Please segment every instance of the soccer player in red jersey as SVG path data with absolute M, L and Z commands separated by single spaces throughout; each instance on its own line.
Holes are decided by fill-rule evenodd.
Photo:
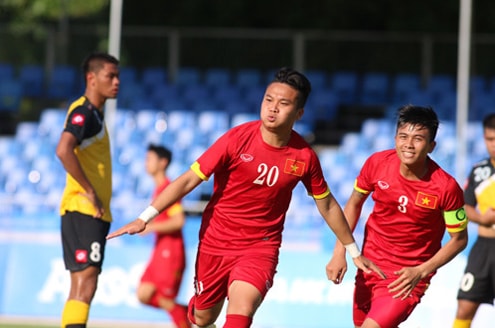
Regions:
M 437 116 L 432 108 L 408 105 L 399 109 L 395 140 L 395 149 L 382 151 L 372 154 L 366 161 L 355 182 L 354 190 L 344 208 L 344 212 L 351 228 L 355 227 L 360 216 L 363 204 L 371 193 L 375 205 L 366 223 L 363 247 L 363 254 L 383 270 L 387 278 L 383 280 L 374 275 L 358 269 L 356 276 L 354 296 L 353 317 L 355 327 L 368 328 L 394 328 L 407 319 L 424 294 L 436 270 L 447 263 L 467 246 L 467 219 L 464 209 L 463 191 L 453 177 L 438 166 L 428 155 L 435 147 L 435 138 L 439 124 Z M 336 283 L 341 282 L 346 271 L 345 249 L 338 240 L 334 250 L 334 254 L 327 266 L 327 277 Z M 451 238 L 442 247 L 442 239 L 446 229 Z
M 191 326 L 187 317 L 187 307 L 176 302 L 186 264 L 185 251 L 182 230 L 186 218 L 181 203 L 178 201 L 165 210 L 146 226 L 144 233 L 155 233 L 155 244 L 150 260 L 141 278 L 137 291 L 137 298 L 143 303 L 167 311 L 177 328 L 187 328 Z M 153 195 L 153 200 L 170 182 L 165 172 L 173 157 L 170 150 L 162 146 L 156 145 L 149 145 L 147 151 L 145 165 L 147 173 L 152 177 L 156 185 Z
M 314 198 L 317 207 L 326 222 L 349 252 L 356 266 L 368 273 L 374 271 L 384 277 L 380 269 L 360 253 L 340 206 L 331 193 L 324 178 L 317 155 L 303 138 L 293 130 L 294 123 L 304 114 L 304 106 L 311 89 L 310 83 L 304 75 L 291 69 L 283 68 L 276 73 L 273 81 L 268 85 L 261 103 L 260 120 L 249 122 L 233 128 L 224 134 L 193 163 L 191 168 L 168 186 L 137 219 L 109 234 L 108 238 L 141 232 L 149 220 L 209 178 L 214 174 L 214 188 L 212 196 L 203 213 L 195 271 L 195 293 L 189 304 L 189 319 L 200 327 L 208 327 L 213 324 L 220 313 L 226 297 L 228 301 L 224 328 L 241 328 L 250 327 L 255 313 L 273 283 L 281 242 L 283 226 L 293 190 L 297 183 L 302 182 L 310 195 Z

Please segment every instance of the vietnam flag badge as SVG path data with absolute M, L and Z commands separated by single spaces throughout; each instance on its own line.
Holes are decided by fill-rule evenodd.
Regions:
M 415 204 L 418 206 L 425 208 L 433 209 L 437 209 L 438 197 L 436 196 L 427 194 L 422 192 L 418 192 L 416 197 Z
M 298 176 L 302 176 L 304 171 L 305 166 L 305 162 L 295 160 L 291 159 L 286 159 L 284 170 L 284 173 L 290 174 Z

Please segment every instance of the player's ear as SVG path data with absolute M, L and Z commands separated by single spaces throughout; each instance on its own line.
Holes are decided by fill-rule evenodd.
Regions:
M 430 148 L 428 152 L 428 153 L 432 153 L 435 148 L 437 143 L 435 142 L 437 141 L 431 141 L 430 144 Z

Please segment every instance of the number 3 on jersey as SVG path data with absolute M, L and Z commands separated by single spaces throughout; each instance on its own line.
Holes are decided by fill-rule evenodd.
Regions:
M 401 197 L 400 195 L 398 202 L 399 200 L 398 210 L 403 213 L 405 213 L 407 212 L 407 208 L 406 207 L 408 203 L 408 199 L 407 196 L 402 195 Z

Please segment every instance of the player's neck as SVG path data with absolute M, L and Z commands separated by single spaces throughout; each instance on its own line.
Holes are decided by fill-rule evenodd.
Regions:
M 164 172 L 159 172 L 161 173 L 156 173 L 153 177 L 153 179 L 156 185 L 159 186 L 165 182 L 166 178 L 166 176 Z
M 90 103 L 96 107 L 101 111 L 103 111 L 104 103 L 105 105 L 106 98 L 91 90 L 87 89 L 84 95 L 89 101 Z
M 420 180 L 425 177 L 428 172 L 429 168 L 428 158 L 424 162 L 419 165 L 413 165 L 415 166 L 409 165 L 401 164 L 400 168 L 400 172 L 403 177 L 408 180 Z
M 269 130 L 265 128 L 261 127 L 261 135 L 264 142 L 273 147 L 283 147 L 287 145 L 290 139 L 291 133 L 291 131 L 286 132 L 274 131 Z

